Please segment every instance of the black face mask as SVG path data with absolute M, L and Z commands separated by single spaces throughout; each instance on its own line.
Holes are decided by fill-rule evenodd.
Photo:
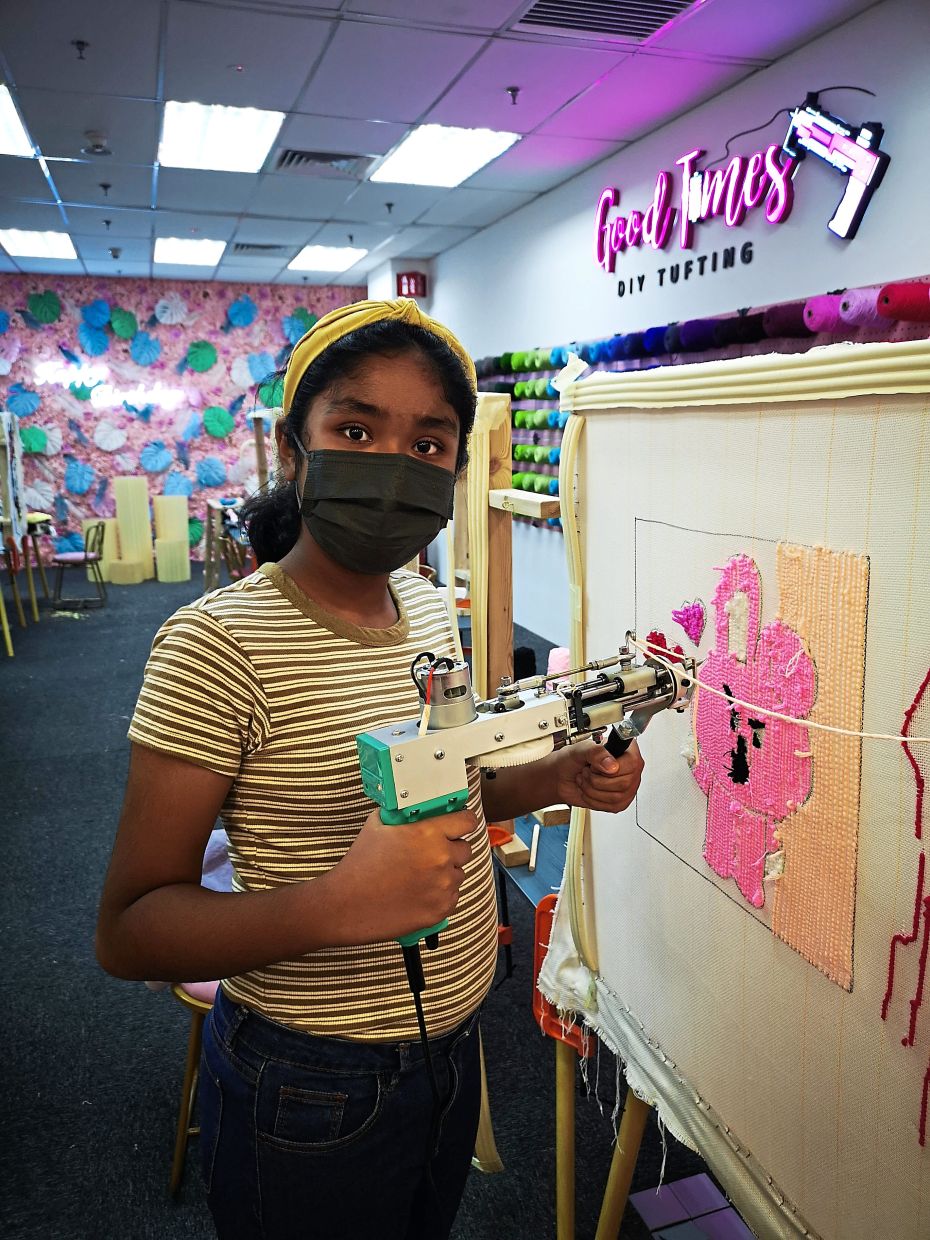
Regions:
M 332 559 L 351 571 L 367 574 L 389 573 L 409 562 L 432 541 L 452 516 L 455 479 L 454 473 L 405 455 L 333 450 L 307 450 L 299 442 L 295 445 L 308 464 L 300 506 L 303 521 L 314 540 Z

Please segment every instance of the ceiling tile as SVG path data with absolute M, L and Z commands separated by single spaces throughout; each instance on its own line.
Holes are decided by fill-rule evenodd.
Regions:
M 102 169 L 108 162 L 151 164 L 156 158 L 160 118 L 160 106 L 151 101 L 115 98 L 93 93 L 82 94 L 51 90 L 23 89 L 18 94 L 27 125 L 33 138 L 45 156 L 81 159 L 87 131 L 96 131 L 104 135 L 114 156 L 98 158 Z
M 540 127 L 539 134 L 612 140 L 617 142 L 633 140 L 702 102 L 752 71 L 745 66 L 709 62 L 640 53 L 625 60 L 595 86 Z
M 266 215 L 280 215 L 293 218 L 303 217 L 308 220 L 323 220 L 345 201 L 356 183 L 348 180 L 310 177 L 299 173 L 277 175 L 267 174 L 261 177 L 258 187 L 249 205 L 250 213 Z
M 617 65 L 625 56 L 620 52 L 614 53 L 506 39 L 493 42 L 466 71 L 425 118 L 430 122 L 468 127 L 482 127 L 524 134 L 531 132 L 554 112 Z M 512 104 L 506 89 L 512 86 L 520 87 L 516 105 Z
M 47 86 L 51 81 L 58 90 L 154 97 L 156 91 L 160 4 L 133 4 L 131 16 L 124 0 L 82 0 L 78 6 L 73 0 L 31 0 L 25 3 L 3 5 L 2 47 L 18 88 Z M 81 60 L 70 41 L 83 38 L 88 44 Z
M 20 270 L 27 273 L 60 274 L 70 274 L 79 275 L 84 273 L 84 265 L 78 260 L 48 259 L 38 259 L 18 258 L 16 261 Z
M 276 144 L 276 149 L 287 148 L 362 155 L 378 155 L 387 153 L 408 131 L 408 126 L 400 123 L 293 114 L 285 121 Z
M 121 261 L 117 263 L 112 260 L 85 260 L 85 266 L 88 274 L 96 276 L 151 276 L 151 264 L 147 261 Z
M 207 213 L 164 211 L 155 212 L 154 223 L 154 233 L 155 237 L 204 238 L 219 240 L 229 240 L 236 228 L 238 221 L 237 217 Z
M 360 184 L 350 198 L 331 213 L 333 219 L 375 224 L 389 222 L 396 226 L 411 223 L 422 213 L 453 191 L 443 188 L 400 185 L 365 182 Z M 392 211 L 387 210 L 387 203 L 393 203 Z
M 233 237 L 233 241 L 260 244 L 303 245 L 318 226 L 315 221 L 259 218 L 248 216 L 242 219 Z
M 0 272 L 17 272 L 19 269 L 14 260 L 4 253 L 0 252 Z
M 547 191 L 578 174 L 586 168 L 622 148 L 623 144 L 605 140 L 585 139 L 530 135 L 524 138 L 501 156 L 476 174 L 466 182 L 466 188 L 509 189 L 540 193 Z
M 166 99 L 263 108 L 285 111 L 291 108 L 318 56 L 322 51 L 333 27 L 331 22 L 305 17 L 288 16 L 260 10 L 262 5 L 250 10 L 225 6 L 218 10 L 212 6 L 173 0 L 169 6 L 164 91 Z M 235 66 L 244 65 L 240 73 Z
M 114 244 L 114 238 L 125 237 L 151 237 L 155 215 L 152 211 L 126 209 L 108 209 L 93 207 L 77 207 L 71 206 L 66 209 L 71 230 L 85 236 L 98 235 L 109 240 L 109 244 Z M 111 223 L 107 229 L 107 221 Z
M 212 279 L 215 268 L 186 265 L 158 264 L 152 263 L 152 274 L 154 278 L 164 279 L 183 280 L 194 282 L 200 282 Z
M 507 214 L 531 201 L 535 194 L 526 192 L 457 188 L 452 191 L 420 217 L 419 222 L 426 224 L 453 225 L 457 224 L 484 228 Z
M 113 163 L 52 161 L 47 165 L 63 202 L 99 206 L 104 209 L 110 206 L 119 206 L 145 208 L 150 203 L 152 183 L 152 167 L 118 165 Z M 101 187 L 101 183 L 110 186 L 105 194 Z
M 159 208 L 221 210 L 239 213 L 245 208 L 255 190 L 259 180 L 258 174 L 167 168 L 162 167 L 159 171 L 157 189 L 157 204 Z
M 513 0 L 470 0 L 466 3 L 461 0 L 432 0 L 427 11 L 430 24 L 445 25 L 459 29 L 472 29 L 486 31 L 495 31 L 507 26 L 513 21 L 515 12 L 519 13 L 526 8 L 526 4 L 515 4 Z M 411 0 L 349 0 L 346 11 L 355 12 L 409 21 L 411 17 Z
M 66 231 L 66 225 L 58 206 L 41 203 L 37 204 L 22 202 L 12 199 L 0 199 L 0 228 L 10 228 L 46 231 Z
M 329 222 L 321 226 L 313 237 L 313 244 L 333 246 L 345 246 L 352 245 L 371 250 L 375 249 L 389 240 L 398 230 L 398 224 L 367 224 L 343 222 Z M 351 233 L 352 241 L 348 240 Z
M 334 282 L 334 277 L 332 273 L 304 273 L 288 270 L 284 268 L 275 278 L 274 283 L 284 284 L 326 285 Z
M 479 230 L 468 227 L 427 227 L 418 225 L 406 231 L 412 234 L 404 239 L 405 253 L 419 258 L 432 258 L 473 235 Z
M 264 284 L 272 284 L 275 276 L 282 265 L 280 259 L 277 267 L 260 266 L 248 267 L 221 263 L 216 272 L 215 279 L 237 282 Z
M 416 120 L 430 107 L 482 45 L 482 38 L 347 21 L 342 21 L 327 52 L 297 106 L 299 111 L 360 118 L 411 122 Z
M 282 252 L 275 255 L 249 254 L 236 254 L 230 245 L 223 256 L 220 265 L 224 267 L 229 266 L 239 268 L 247 267 L 263 271 L 266 277 L 275 273 L 288 263 L 297 252 L 298 247 L 281 247 Z
M 0 156 L 0 185 L 4 194 L 13 197 L 39 199 L 47 202 L 54 201 L 50 188 L 37 159 L 11 156 Z
M 692 10 L 666 33 L 658 36 L 650 46 L 658 50 L 672 50 L 748 59 L 772 61 L 805 44 L 818 35 L 871 6 L 875 0 L 820 0 L 814 5 L 808 0 L 781 0 L 776 4 L 765 6 L 764 14 L 744 0 L 713 0 Z
M 109 264 L 112 269 L 114 264 L 121 265 L 125 262 L 150 261 L 152 245 L 150 238 L 122 238 L 115 241 L 111 238 L 100 237 L 96 235 L 88 236 L 72 233 L 72 239 L 78 252 L 82 259 Z M 115 261 L 108 251 L 115 246 L 121 250 L 120 259 Z

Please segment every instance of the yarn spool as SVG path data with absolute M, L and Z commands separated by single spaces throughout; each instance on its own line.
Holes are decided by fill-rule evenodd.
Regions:
M 513 414 L 513 421 L 516 428 L 521 429 L 527 429 L 527 411 L 519 410 Z
M 714 331 L 715 344 L 720 347 L 732 344 L 753 343 L 764 338 L 763 319 L 763 313 L 759 313 L 751 315 L 742 315 L 718 321 Z
M 669 350 L 665 340 L 669 330 L 663 325 L 662 327 L 652 327 L 643 333 L 643 354 L 649 356 L 656 356 L 664 353 Z
M 557 496 L 559 493 L 559 481 L 557 477 L 551 477 L 548 482 L 548 492 L 550 496 Z
M 918 282 L 902 282 L 885 285 L 878 296 L 877 309 L 883 319 L 893 319 L 909 322 L 930 322 L 930 282 L 920 281 Z
M 680 350 L 688 352 L 703 351 L 715 347 L 714 331 L 719 320 L 713 319 L 698 319 L 687 321 L 680 326 Z
M 554 368 L 559 368 L 565 365 L 567 361 L 567 351 L 562 347 L 557 346 L 550 349 L 549 360 L 550 366 Z
M 559 425 L 560 412 L 557 410 L 551 410 L 548 415 L 548 426 L 551 430 L 557 428 Z
M 519 381 L 513 385 L 513 399 L 518 400 L 524 399 L 526 392 L 526 383 L 523 381 Z
M 766 338 L 804 338 L 813 334 L 804 317 L 806 303 L 801 301 L 770 306 L 763 314 L 763 329 Z
M 834 294 L 827 294 L 814 297 L 807 300 L 804 311 L 804 319 L 810 330 L 815 333 L 835 333 L 842 332 L 844 326 L 840 317 L 840 304 L 842 300 L 842 295 Z
M 548 399 L 560 399 L 560 394 L 553 381 L 550 379 L 547 380 L 546 397 Z
M 624 335 L 623 344 L 623 356 L 628 359 L 639 357 L 644 354 L 643 339 L 643 333 L 639 332 L 635 332 Z
M 541 430 L 547 428 L 548 424 L 548 410 L 534 410 L 531 414 L 528 424 L 532 429 Z
M 681 347 L 681 331 L 680 324 L 670 324 L 665 330 L 664 344 L 666 353 L 676 353 L 680 351 Z
M 873 328 L 882 325 L 883 320 L 878 308 L 878 299 L 882 286 L 869 287 L 849 290 L 844 294 L 840 303 L 839 313 L 843 323 L 850 327 Z
M 560 447 L 549 448 L 548 463 L 551 465 L 558 465 L 560 461 L 561 450 Z
M 606 360 L 613 362 L 620 361 L 623 357 L 623 344 L 624 336 L 621 334 L 616 334 L 607 343 Z
M 499 360 L 498 373 L 508 373 L 512 371 L 512 365 L 511 365 L 513 354 L 511 353 L 505 353 L 500 356 Z

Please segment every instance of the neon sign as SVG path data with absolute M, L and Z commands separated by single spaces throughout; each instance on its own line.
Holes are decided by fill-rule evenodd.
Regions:
M 762 207 L 767 221 L 775 225 L 788 217 L 793 201 L 792 175 L 796 160 L 784 155 L 777 143 L 746 158 L 736 155 L 723 169 L 701 170 L 697 165 L 705 152 L 697 147 L 675 161 L 682 169 L 682 183 L 677 208 L 672 205 L 672 174 L 660 170 L 656 180 L 652 202 L 645 212 L 632 210 L 626 215 L 609 216 L 611 209 L 619 205 L 620 190 L 607 186 L 600 195 L 596 214 L 595 243 L 595 260 L 609 272 L 615 271 L 617 256 L 628 249 L 647 245 L 659 250 L 667 246 L 677 221 L 680 249 L 687 250 L 693 246 L 694 224 L 722 216 L 729 227 L 739 227 L 748 212 Z
M 141 405 L 150 404 L 169 411 L 177 409 L 187 398 L 183 389 L 169 387 L 159 381 L 152 385 L 139 384 L 131 388 L 117 388 L 108 381 L 110 374 L 109 367 L 101 363 L 87 364 L 76 367 L 55 361 L 44 361 L 36 364 L 34 370 L 36 386 L 51 384 L 66 389 L 76 383 L 85 385 L 90 388 L 90 404 L 97 409 L 113 408 L 127 402 Z
M 792 111 L 788 132 L 782 145 L 774 144 L 747 157 L 735 156 L 722 168 L 699 168 L 704 149 L 696 148 L 675 161 L 682 171 L 677 205 L 673 205 L 673 174 L 663 170 L 657 174 L 651 205 L 644 211 L 632 210 L 625 214 L 610 214 L 620 204 L 620 190 L 608 185 L 598 199 L 595 221 L 595 259 L 607 272 L 615 272 L 617 257 L 629 249 L 649 246 L 660 251 L 668 245 L 677 222 L 680 249 L 689 250 L 694 243 L 694 225 L 721 216 L 729 228 L 741 226 L 748 212 L 762 210 L 767 221 L 774 226 L 787 218 L 793 205 L 793 180 L 799 163 L 810 152 L 846 176 L 847 187 L 827 228 L 844 240 L 854 237 L 866 209 L 891 159 L 880 148 L 883 126 L 872 121 L 855 129 L 819 107 L 817 94 L 810 93 L 803 106 Z

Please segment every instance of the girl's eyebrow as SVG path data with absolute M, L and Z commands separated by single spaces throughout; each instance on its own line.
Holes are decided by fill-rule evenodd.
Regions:
M 383 420 L 387 415 L 383 408 L 350 396 L 342 396 L 333 399 L 326 411 L 326 417 L 343 416 L 347 413 L 353 413 L 359 416 Z M 416 419 L 416 426 L 421 429 L 441 429 L 457 435 L 459 430 L 459 423 L 457 418 L 451 414 L 436 413 L 419 415 Z

